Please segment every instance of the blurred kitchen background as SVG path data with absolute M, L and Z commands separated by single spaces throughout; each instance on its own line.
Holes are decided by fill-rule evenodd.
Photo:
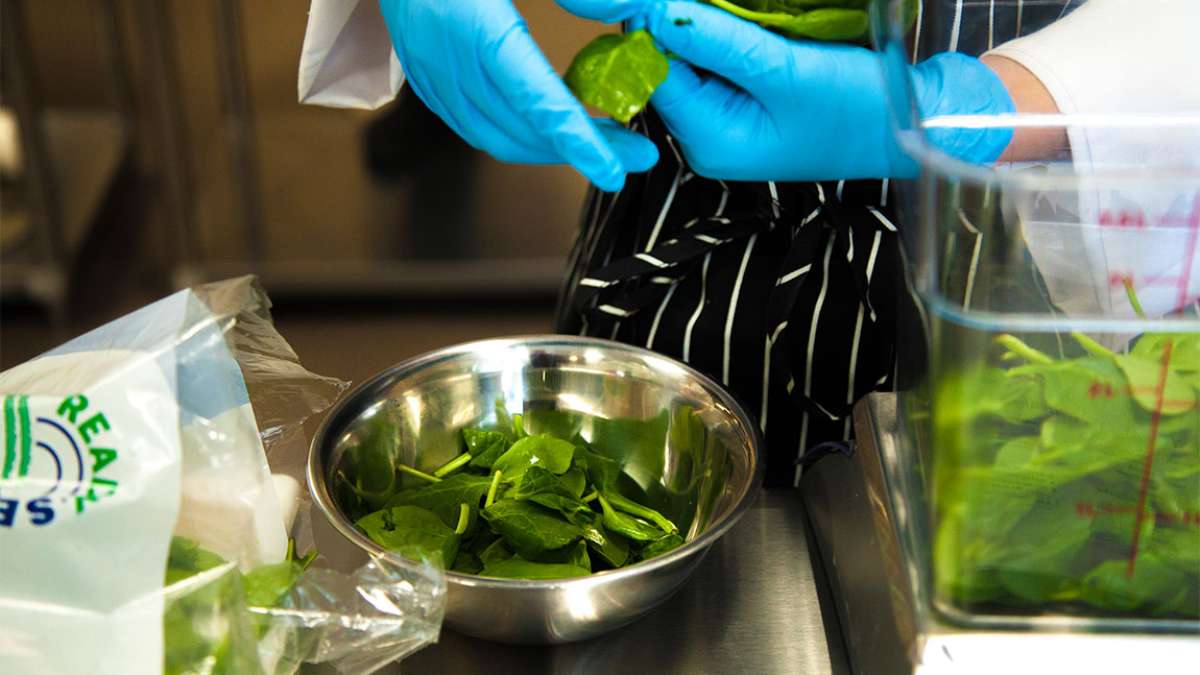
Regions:
M 0 0 L 0 355 L 0 368 L 7 368 L 128 311 L 190 284 L 250 273 L 257 274 L 276 303 L 276 321 L 310 369 L 358 380 L 406 356 L 469 338 L 551 330 L 554 295 L 580 213 L 587 184 L 569 168 L 504 166 L 464 145 L 410 93 L 377 112 L 325 109 L 297 104 L 296 72 L 307 18 L 308 0 Z M 561 73 L 577 48 L 606 27 L 576 19 L 546 0 L 516 0 L 538 42 Z

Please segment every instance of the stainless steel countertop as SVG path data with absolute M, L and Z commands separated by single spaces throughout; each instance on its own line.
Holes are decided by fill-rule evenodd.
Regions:
M 707 674 L 740 673 L 838 675 L 849 672 L 836 619 L 823 616 L 820 597 L 827 588 L 817 555 L 810 556 L 810 542 L 803 505 L 797 491 L 765 491 L 734 528 L 712 547 L 705 560 L 676 596 L 644 618 L 620 630 L 586 642 L 556 646 L 512 646 L 483 641 L 444 630 L 439 642 L 380 672 L 412 674 L 470 673 L 567 674 L 604 673 Z

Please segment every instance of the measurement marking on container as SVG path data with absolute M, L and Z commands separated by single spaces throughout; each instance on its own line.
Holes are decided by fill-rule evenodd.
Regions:
M 1156 401 L 1151 418 L 1146 456 L 1144 461 L 1135 516 L 1131 547 L 1126 573 L 1126 578 L 1132 578 L 1135 570 L 1140 538 L 1141 534 L 1156 443 L 1160 428 L 1171 355 L 1173 351 L 1173 340 L 1168 339 L 1164 343 L 1162 361 L 1155 396 Z
M 1075 512 L 1078 517 L 1092 520 L 1104 516 L 1113 516 L 1132 515 L 1136 513 L 1136 507 L 1130 505 L 1110 504 L 1098 504 L 1081 501 L 1075 504 Z M 1164 526 L 1178 524 L 1200 528 L 1200 511 L 1186 511 L 1174 512 L 1157 510 L 1147 515 L 1152 515 L 1156 524 Z
M 1200 240 L 1200 192 L 1193 197 L 1193 206 L 1190 218 L 1190 231 L 1182 277 L 1179 286 L 1177 305 L 1180 310 L 1188 304 L 1188 295 L 1193 264 L 1195 260 L 1196 249 Z
M 1102 398 L 1113 399 L 1120 397 L 1133 397 L 1137 395 L 1148 395 L 1155 396 L 1157 392 L 1157 387 L 1146 386 L 1138 387 L 1131 386 L 1115 387 L 1111 383 L 1096 379 L 1088 387 L 1088 398 L 1093 400 Z M 1162 404 L 1173 409 L 1180 408 L 1189 409 L 1195 405 L 1196 401 L 1192 400 L 1164 399 Z

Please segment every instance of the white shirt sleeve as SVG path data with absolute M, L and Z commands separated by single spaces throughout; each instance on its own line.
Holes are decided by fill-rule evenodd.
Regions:
M 1033 34 L 1002 45 L 989 53 L 1015 60 L 1037 76 L 1054 99 L 1061 113 L 1079 120 L 1067 128 L 1075 172 L 1082 174 L 1151 170 L 1180 172 L 1180 180 L 1135 182 L 1127 189 L 1046 194 L 1055 205 L 1053 215 L 1021 214 L 1027 242 L 1056 302 L 1067 311 L 1131 317 L 1133 313 L 1121 281 L 1130 278 L 1147 312 L 1155 316 L 1182 309 L 1200 296 L 1200 263 L 1195 220 L 1200 219 L 1200 184 L 1182 179 L 1200 173 L 1200 57 L 1195 36 L 1200 25 L 1200 0 L 1091 0 L 1064 18 Z M 1144 122 L 1135 127 L 1098 123 L 1103 116 L 1135 118 Z M 1143 124 L 1149 116 L 1175 117 L 1175 123 L 1156 125 Z
M 376 0 L 312 0 L 299 69 L 298 93 L 300 102 L 335 107 L 377 109 L 394 99 L 405 80 L 399 61 L 395 55 L 384 20 Z

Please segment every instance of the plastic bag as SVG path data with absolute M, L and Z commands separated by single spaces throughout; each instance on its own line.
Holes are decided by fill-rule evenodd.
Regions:
M 307 446 L 304 421 L 330 406 L 347 384 L 308 372 L 270 322 L 269 301 L 252 277 L 245 277 L 180 292 L 100 328 L 27 363 L 0 374 L 4 449 L 0 468 L 0 673 L 292 673 L 303 663 L 328 663 L 345 672 L 368 672 L 436 640 L 444 608 L 445 582 L 439 570 L 374 561 L 348 573 L 332 569 L 312 548 L 310 504 L 302 487 Z

